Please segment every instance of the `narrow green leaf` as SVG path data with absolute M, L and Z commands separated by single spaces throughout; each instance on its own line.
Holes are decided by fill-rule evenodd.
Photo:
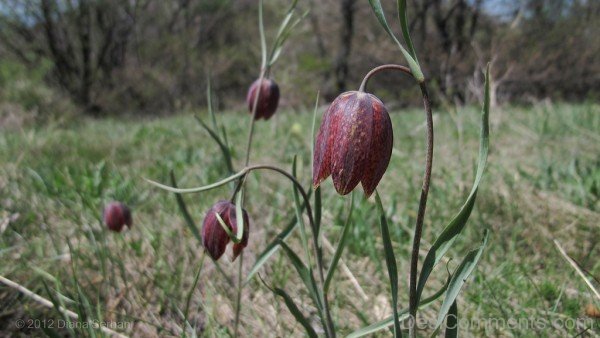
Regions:
M 456 300 L 455 300 L 449 310 L 448 315 L 446 319 L 446 325 L 445 338 L 457 338 L 458 336 L 458 312 Z
M 269 67 L 273 65 L 279 57 L 283 48 L 284 43 L 290 35 L 296 25 L 306 16 L 307 12 L 298 19 L 292 20 L 294 14 L 297 1 L 294 1 L 288 10 L 278 30 L 270 55 L 268 63 Z
M 344 249 L 347 241 L 348 235 L 350 232 L 352 225 L 351 219 L 354 208 L 354 190 L 351 195 L 351 202 L 349 212 L 343 227 L 343 230 L 327 273 L 326 279 L 324 285 L 324 290 L 325 294 L 327 294 L 331 282 Z
M 304 251 L 305 251 L 306 258 L 309 265 L 311 264 L 310 253 L 309 249 L 308 242 L 304 220 L 302 216 L 301 204 L 298 190 L 295 184 L 292 184 L 293 188 L 294 206 L 295 206 L 296 216 L 298 223 L 300 227 L 301 239 Z M 292 175 L 296 178 L 297 166 L 297 156 L 295 155 L 293 159 L 292 168 Z
M 292 298 L 283 290 L 279 288 L 274 288 L 270 286 L 264 281 L 259 274 L 259 277 L 263 284 L 271 291 L 278 296 L 283 298 L 286 305 L 296 320 L 298 322 L 304 327 L 308 336 L 312 338 L 317 338 L 318 336 L 310 324 L 310 323 L 295 304 Z
M 291 297 L 283 290 L 278 288 L 275 288 L 271 290 L 277 295 L 283 298 L 286 305 L 298 323 L 299 322 L 303 327 L 306 331 L 307 335 L 312 338 L 318 338 L 318 336 L 310 324 L 308 320 L 302 313 L 296 305 Z
M 263 1 L 259 0 L 259 29 L 261 48 L 261 69 L 265 68 L 267 64 L 267 52 L 266 39 L 264 30 L 263 11 Z
M 411 71 L 418 82 L 424 82 L 424 76 L 417 61 L 404 47 L 396 37 L 393 33 L 387 22 L 380 0 L 368 0 L 378 20 L 384 29 L 392 39 L 399 47 L 401 52 L 407 61 L 408 64 Z
M 235 244 L 239 243 L 239 241 L 236 236 L 231 230 L 228 225 L 227 225 L 217 211 L 216 213 L 215 211 L 215 217 L 217 220 L 219 224 L 226 233 L 230 240 L 232 240 Z
M 244 228 L 246 225 L 244 223 L 243 210 L 242 206 L 244 199 L 244 190 L 243 185 L 236 197 L 236 225 L 237 227 L 236 240 L 235 244 L 241 242 L 243 236 Z
M 318 110 L 318 104 L 319 100 L 320 92 L 317 92 L 313 113 L 312 125 L 311 132 L 311 170 L 313 169 L 314 165 L 313 160 L 314 162 L 314 156 L 315 138 L 316 118 Z
M 394 316 L 392 315 L 382 320 L 362 328 L 351 333 L 345 338 L 356 338 L 361 337 L 372 334 L 376 332 L 384 329 L 394 324 Z M 430 297 L 427 298 L 420 302 L 419 309 L 425 308 L 432 304 L 436 300 L 446 291 L 450 280 L 448 277 L 448 280 L 444 286 L 440 290 Z M 398 317 L 401 322 L 409 318 L 409 308 L 398 311 Z
M 452 305 L 455 301 L 462 287 L 465 283 L 468 277 L 471 275 L 480 259 L 484 249 L 486 247 L 488 239 L 489 231 L 486 230 L 482 243 L 479 248 L 468 253 L 454 273 L 448 287 L 445 298 L 438 314 L 436 325 L 436 330 L 442 324 Z
M 206 93 L 207 99 L 207 107 L 212 123 L 212 129 L 216 131 L 218 128 L 216 117 L 213 107 L 212 98 L 212 91 L 211 80 L 210 75 L 207 75 L 207 89 Z
M 189 318 L 189 311 L 191 303 L 191 299 L 196 288 L 203 265 L 205 256 L 207 255 L 202 255 L 202 257 L 199 264 L 198 270 L 195 276 L 192 286 L 189 291 L 186 297 L 186 304 L 184 312 L 184 322 L 186 326 L 190 325 L 188 320 Z M 185 329 L 183 333 L 183 334 L 185 338 Z
M 378 331 L 386 328 L 394 324 L 394 316 L 392 315 L 378 322 L 372 324 L 355 331 L 346 337 L 349 338 L 356 338 L 364 336 L 369 335 Z M 451 279 L 449 276 L 444 286 L 433 295 L 423 300 L 419 304 L 419 309 L 426 308 L 443 295 L 447 288 Z M 409 308 L 403 309 L 398 312 L 398 316 L 400 321 L 406 320 L 409 316 Z
M 297 222 L 296 216 L 294 216 L 289 222 L 287 226 L 277 235 L 273 241 L 269 243 L 261 254 L 259 254 L 253 266 L 248 274 L 246 278 L 246 283 L 250 281 L 258 271 L 279 248 L 279 241 L 283 241 L 288 238 L 292 231 L 296 228 Z M 304 212 L 305 206 L 304 202 L 301 207 L 301 212 Z M 309 197 L 312 192 L 312 189 L 308 191 Z
M 449 222 L 434 243 L 428 253 L 424 261 L 419 278 L 417 286 L 417 300 L 419 299 L 429 276 L 434 268 L 452 245 L 457 237 L 462 231 L 471 213 L 475 203 L 477 193 L 487 162 L 489 147 L 489 106 L 490 100 L 489 85 L 490 81 L 488 64 L 486 75 L 484 101 L 481 117 L 481 125 L 480 142 L 477 171 L 472 189 L 465 203 L 461 208 L 457 215 Z
M 247 173 L 246 169 L 241 171 L 222 180 L 212 184 L 204 186 L 193 188 L 188 188 L 184 189 L 168 186 L 146 178 L 144 178 L 147 182 L 161 189 L 180 194 L 201 192 L 211 190 L 226 184 L 246 174 Z
M 407 11 L 406 0 L 397 0 L 398 12 L 399 20 L 400 20 L 403 37 L 407 45 L 409 52 L 418 65 L 418 58 L 417 58 L 413 43 L 411 39 L 409 30 L 408 21 Z
M 183 198 L 180 194 L 175 194 L 176 200 L 181 213 L 182 214 L 186 224 L 196 239 L 201 243 L 202 239 L 199 231 L 193 219 L 188 211 L 187 207 Z M 170 173 L 171 183 L 174 188 L 177 188 L 177 184 L 173 170 L 171 170 Z
M 379 194 L 376 191 L 376 202 L 380 216 L 380 226 L 382 238 L 383 241 L 387 267 L 389 276 L 392 296 L 392 306 L 394 322 L 394 337 L 401 337 L 402 335 L 400 327 L 397 305 L 398 301 L 398 279 L 397 266 L 395 257 L 389 232 L 387 220 Z
M 216 143 L 221 151 L 225 163 L 230 174 L 234 172 L 233 167 L 230 150 L 226 144 L 222 141 L 217 132 L 213 130 L 207 125 L 197 116 L 194 116 L 199 123 L 207 132 Z
M 300 277 L 304 283 L 312 299 L 319 310 L 320 314 L 322 310 L 322 303 L 319 296 L 318 288 L 311 269 L 305 265 L 295 252 L 284 242 L 280 241 L 279 245 L 283 248 L 297 272 Z

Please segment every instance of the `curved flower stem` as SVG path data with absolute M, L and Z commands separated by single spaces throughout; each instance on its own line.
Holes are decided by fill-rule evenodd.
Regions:
M 430 183 L 432 167 L 434 139 L 433 122 L 431 104 L 426 84 L 425 82 L 420 82 L 419 85 L 421 90 L 426 117 L 426 126 L 427 143 L 425 167 L 423 182 L 415 228 L 411 258 L 409 292 L 409 310 L 410 318 L 409 326 L 410 338 L 416 337 L 416 315 L 418 307 L 417 300 L 417 280 L 418 258 L 423 225 Z
M 409 75 L 413 78 L 415 77 L 413 75 L 409 68 L 401 65 L 393 64 L 385 64 L 387 65 L 382 65 L 375 68 L 374 68 L 366 74 L 359 88 L 359 91 L 363 92 L 366 90 L 366 86 L 368 81 L 372 76 L 381 71 L 390 69 L 397 70 L 401 71 Z
M 247 167 L 244 170 L 248 173 L 253 170 L 257 170 L 264 169 L 274 171 L 288 178 L 296 187 L 304 200 L 306 206 L 306 210 L 311 228 L 316 259 L 317 268 L 322 289 L 325 284 L 325 281 L 323 264 L 322 253 L 319 249 L 318 242 L 319 234 L 313 217 L 313 213 L 309 198 L 303 187 L 293 175 L 282 169 L 271 165 L 256 165 Z M 328 300 L 325 294 L 322 292 L 323 303 L 326 320 L 325 319 L 327 337 L 335 338 L 335 330 L 329 307 Z

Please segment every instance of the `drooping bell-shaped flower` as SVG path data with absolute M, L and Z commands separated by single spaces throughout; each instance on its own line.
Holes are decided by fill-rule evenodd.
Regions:
M 213 259 L 218 260 L 224 253 L 227 245 L 231 239 L 218 220 L 217 213 L 223 222 L 235 236 L 237 229 L 236 208 L 234 204 L 228 201 L 222 201 L 218 202 L 211 207 L 204 218 L 202 230 L 202 241 L 205 249 Z M 244 226 L 242 238 L 239 243 L 234 243 L 232 260 L 235 260 L 248 243 L 249 229 L 249 218 L 246 211 L 242 209 Z
M 334 100 L 325 113 L 318 132 L 314 149 L 313 172 L 313 184 L 315 188 L 319 186 L 321 182 L 331 175 L 336 190 L 340 195 L 345 195 L 352 191 L 360 181 L 367 197 L 373 193 L 386 170 L 390 160 L 393 143 L 393 132 L 390 117 L 383 103 L 374 95 L 358 91 L 350 91 L 341 94 Z
M 246 102 L 247 102 L 250 114 L 252 113 L 257 93 L 260 87 L 260 92 L 257 103 L 255 119 L 257 120 L 261 118 L 267 120 L 274 115 L 277 109 L 280 95 L 279 88 L 277 84 L 273 80 L 264 78 L 261 84 L 260 79 L 255 80 L 250 87 L 247 94 Z
M 122 231 L 123 227 L 126 225 L 131 228 L 132 224 L 132 218 L 130 209 L 124 204 L 120 202 L 109 202 L 105 207 L 103 213 L 103 220 L 109 230 L 113 231 L 118 232 Z

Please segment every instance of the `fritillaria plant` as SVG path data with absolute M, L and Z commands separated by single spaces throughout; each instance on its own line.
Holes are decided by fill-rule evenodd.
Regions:
M 419 269 L 419 253 L 432 170 L 433 154 L 433 120 L 426 80 L 418 61 L 408 30 L 405 0 L 398 0 L 398 14 L 406 47 L 398 40 L 388 25 L 379 0 L 368 0 L 383 28 L 398 46 L 408 65 L 382 65 L 368 72 L 358 90 L 340 94 L 331 104 L 323 116 L 313 149 L 313 189 L 305 189 L 296 177 L 296 163 L 294 158 L 292 173 L 273 165 L 249 165 L 254 123 L 259 118 L 269 119 L 277 109 L 279 90 L 276 84 L 268 78 L 270 68 L 279 55 L 284 41 L 297 21 L 292 20 L 295 1 L 283 22 L 271 52 L 267 54 L 262 18 L 262 1 L 259 6 L 262 58 L 260 75 L 248 91 L 247 102 L 252 114 L 244 168 L 235 173 L 223 127 L 220 135 L 210 104 L 209 108 L 213 121 L 212 129 L 199 120 L 221 149 L 230 175 L 220 181 L 202 187 L 182 189 L 177 187 L 173 176 L 171 186 L 148 180 L 154 185 L 177 194 L 179 205 L 183 214 L 195 235 L 202 239 L 205 249 L 215 261 L 220 258 L 229 242 L 233 242 L 233 258 L 240 256 L 236 326 L 236 336 L 239 312 L 243 250 L 249 239 L 249 218 L 243 207 L 245 178 L 252 171 L 262 171 L 282 175 L 292 183 L 295 217 L 261 253 L 245 279 L 251 280 L 278 250 L 283 250 L 303 283 L 317 311 L 325 337 L 336 337 L 337 331 L 330 309 L 328 292 L 338 263 L 347 241 L 350 221 L 346 222 L 333 256 L 327 260 L 329 266 L 326 271 L 321 241 L 321 219 L 322 209 L 320 183 L 331 175 L 336 191 L 341 195 L 349 194 L 361 183 L 366 199 L 374 193 L 380 221 L 380 228 L 390 285 L 392 314 L 387 318 L 352 332 L 348 337 L 361 337 L 392 326 L 395 338 L 402 336 L 401 323 L 407 322 L 409 337 L 417 337 L 416 320 L 419 308 L 443 298 L 438 314 L 434 332 L 440 331 L 443 323 L 454 324 L 457 318 L 457 297 L 467 278 L 473 271 L 481 256 L 487 241 L 487 231 L 481 244 L 466 255 L 459 265 L 451 274 L 444 286 L 427 298 L 422 298 L 429 276 L 464 228 L 473 208 L 479 185 L 486 165 L 488 150 L 489 80 L 489 66 L 486 75 L 485 92 L 481 120 L 481 136 L 478 165 L 472 190 L 458 213 L 438 234 Z M 412 78 L 422 93 L 426 124 L 426 151 L 423 182 L 416 218 L 411 256 L 408 293 L 409 307 L 399 308 L 397 262 L 389 232 L 389 225 L 381 198 L 376 189 L 388 167 L 393 144 L 393 126 L 384 103 L 373 94 L 367 92 L 367 83 L 374 75 L 386 71 L 399 71 Z M 201 235 L 197 231 L 180 195 L 210 190 L 232 183 L 233 191 L 230 200 L 217 202 L 206 215 Z M 286 291 L 263 281 L 265 286 L 282 299 L 295 319 L 302 325 L 309 337 L 318 337 L 317 331 Z M 299 228 L 303 252 L 299 255 L 285 243 L 295 227 Z M 446 336 L 457 336 L 458 325 L 446 325 Z M 307 217 L 311 234 L 310 239 L 303 217 L 303 212 Z M 352 212 L 351 206 L 348 221 Z

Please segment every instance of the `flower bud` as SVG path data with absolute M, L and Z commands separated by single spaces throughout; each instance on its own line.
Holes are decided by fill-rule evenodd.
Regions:
M 257 120 L 262 118 L 268 120 L 276 112 L 278 105 L 280 94 L 278 85 L 272 80 L 264 78 L 261 84 L 259 84 L 260 79 L 256 80 L 250 87 L 248 91 L 246 100 L 247 102 L 250 114 L 252 114 L 253 109 L 257 92 L 260 87 L 260 91 L 257 104 L 255 118 Z
M 336 191 L 343 196 L 351 191 L 361 182 L 364 192 L 367 197 L 373 193 L 386 170 L 390 160 L 393 143 L 393 133 L 390 117 L 382 101 L 372 94 L 356 91 L 349 91 L 341 94 L 334 100 L 325 113 L 317 135 L 314 151 L 313 168 L 313 184 L 315 188 L 319 186 L 321 182 L 331 175 Z
M 220 201 L 213 205 L 207 213 L 203 222 L 202 233 L 202 240 L 204 248 L 214 260 L 218 260 L 222 256 L 225 251 L 226 247 L 230 240 L 229 236 L 220 223 L 216 215 L 218 214 L 225 224 L 234 235 L 237 233 L 237 229 L 236 208 L 234 204 L 228 201 Z M 242 209 L 244 226 L 242 238 L 239 243 L 234 243 L 232 251 L 233 252 L 232 261 L 236 259 L 243 249 L 247 246 L 249 233 L 249 218 L 246 211 Z
M 132 218 L 130 209 L 124 204 L 120 202 L 111 202 L 105 206 L 103 213 L 103 220 L 106 225 L 109 229 L 113 231 L 118 232 L 122 231 L 124 224 L 131 228 L 132 224 Z

